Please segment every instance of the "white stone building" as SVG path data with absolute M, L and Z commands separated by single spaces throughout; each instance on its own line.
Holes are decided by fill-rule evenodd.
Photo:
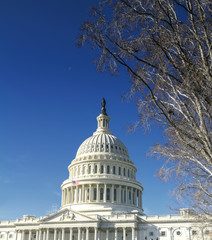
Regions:
M 98 126 L 93 135 L 84 141 L 79 148 L 75 158 L 68 167 L 69 173 L 69 178 L 62 183 L 62 196 L 61 209 L 56 213 L 43 217 L 37 218 L 33 216 L 24 215 L 22 219 L 18 219 L 14 221 L 0 221 L 0 240 L 135 240 L 188 240 L 195 239 L 212 240 L 212 225 L 210 220 L 202 221 L 196 216 L 192 210 L 186 209 L 181 209 L 179 215 L 148 216 L 143 213 L 142 204 L 142 194 L 143 188 L 141 183 L 136 180 L 136 168 L 134 164 L 130 159 L 127 149 L 123 143 L 110 132 L 109 125 L 110 117 L 106 114 L 105 105 L 103 101 L 102 106 L 102 112 L 97 118 Z

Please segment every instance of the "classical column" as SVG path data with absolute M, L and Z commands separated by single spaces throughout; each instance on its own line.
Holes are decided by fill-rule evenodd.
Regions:
M 138 194 L 138 207 L 141 207 L 140 198 L 141 193 L 139 189 Z
M 114 184 L 112 184 L 112 189 L 111 198 L 111 202 L 114 203 Z
M 66 229 L 62 228 L 62 240 L 66 239 L 65 238 L 65 230 Z
M 131 199 L 130 204 L 133 204 L 133 188 L 131 186 Z
M 135 240 L 135 229 L 136 228 L 132 227 L 132 240 Z
M 42 240 L 42 231 L 43 230 L 39 229 L 39 240 Z M 23 239 L 22 238 L 22 240 L 23 240 Z
M 32 232 L 32 230 L 29 230 L 29 235 L 28 239 L 31 240 Z
M 6 232 L 6 240 L 8 240 L 9 236 L 9 232 Z
M 85 200 L 85 188 L 83 183 L 82 188 L 82 201 L 84 204 Z
M 18 233 L 19 232 L 15 231 L 15 240 L 17 240 Z
M 120 204 L 121 202 L 121 193 L 122 195 L 121 190 L 122 186 L 120 184 L 119 188 L 118 201 Z
M 39 238 L 39 230 L 36 230 L 36 240 L 40 239 Z
M 24 240 L 25 235 L 25 231 L 23 229 L 21 235 L 21 240 Z
M 54 232 L 54 240 L 57 240 L 57 229 L 55 227 Z
M 82 187 L 79 187 L 78 191 L 79 195 L 78 198 L 78 202 L 81 203 L 82 189 Z
M 123 231 L 123 240 L 126 240 L 126 228 L 124 226 Z
M 87 201 L 87 186 L 85 186 L 85 190 L 84 194 L 85 200 L 85 204 Z
M 94 240 L 97 240 L 97 228 L 95 226 L 94 231 Z
M 76 203 L 80 202 L 79 201 L 79 191 L 78 193 L 79 189 L 77 185 L 76 187 Z
M 104 202 L 106 202 L 106 192 L 107 186 L 108 185 L 104 184 Z
M 97 194 L 96 192 L 97 196 L 97 202 L 99 202 L 99 195 L 100 197 L 99 188 L 99 184 L 97 184 Z
M 73 230 L 71 227 L 70 230 L 69 240 L 72 240 Z
M 109 229 L 107 227 L 106 232 L 106 240 L 109 240 Z
M 81 240 L 81 229 L 82 228 L 78 227 L 78 240 Z
M 98 234 L 98 240 L 101 240 L 101 229 L 99 229 L 98 232 L 97 236 Z
M 93 185 L 89 184 L 89 202 L 91 202 L 92 198 L 91 200 L 92 194 L 92 186 Z
M 86 227 L 86 240 L 89 240 L 89 229 L 90 228 Z
M 43 230 L 43 238 L 41 239 L 46 240 L 46 232 L 47 231 Z
M 115 233 L 114 240 L 118 240 L 118 231 L 117 230 L 119 229 L 115 228 Z
M 49 233 L 49 228 L 47 228 L 46 239 L 47 240 L 49 240 L 49 236 L 50 234 L 49 235 L 50 231 Z

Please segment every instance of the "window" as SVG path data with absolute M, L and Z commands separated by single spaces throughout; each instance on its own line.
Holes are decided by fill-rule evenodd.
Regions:
M 110 172 L 110 166 L 108 164 L 107 169 L 107 174 L 111 173 Z
M 209 235 L 210 233 L 210 231 L 209 230 L 205 230 L 205 235 Z
M 104 167 L 105 166 L 101 165 L 101 174 L 104 173 Z
M 129 201 L 131 201 L 131 191 L 129 191 Z
M 130 170 L 128 168 L 128 177 L 130 177 Z
M 9 238 L 12 238 L 14 236 L 11 234 L 9 234 Z
M 154 235 L 153 232 L 149 232 L 149 236 L 153 236 Z
M 160 234 L 162 236 L 166 236 L 166 232 L 165 231 L 161 231 Z
M 97 190 L 98 189 L 94 188 L 94 194 L 93 199 L 96 200 L 97 200 Z
M 126 203 L 126 190 L 124 190 L 124 203 Z
M 119 175 L 121 175 L 121 167 L 119 167 Z
M 109 201 L 110 199 L 110 188 L 107 188 L 107 189 L 106 193 L 107 191 L 106 200 Z
M 124 177 L 126 175 L 126 171 L 124 167 Z
M 116 168 L 117 167 L 113 166 L 113 174 L 116 174 Z
M 192 230 L 192 235 L 197 235 L 197 231 L 196 230 Z
M 103 188 L 100 188 L 100 200 L 103 200 L 104 190 Z
M 91 172 L 91 166 L 89 164 L 89 175 Z
M 95 167 L 94 172 L 97 173 L 97 165 L 95 165 Z
M 114 201 L 117 201 L 117 195 L 116 197 L 117 193 L 116 189 L 114 189 L 114 190 Z
M 177 236 L 181 235 L 181 232 L 179 231 L 177 231 L 176 234 L 177 235 L 179 235 Z

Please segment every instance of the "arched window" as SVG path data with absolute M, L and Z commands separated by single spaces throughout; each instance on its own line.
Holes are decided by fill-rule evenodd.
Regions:
M 101 165 L 101 174 L 104 173 L 104 167 L 105 166 Z
M 107 169 L 107 174 L 111 173 L 110 172 L 110 166 L 108 164 Z
M 103 200 L 104 193 L 104 189 L 102 188 L 100 188 L 100 200 Z
M 94 193 L 93 198 L 95 202 L 97 199 L 97 190 L 98 189 L 94 188 L 94 192 L 93 195 Z
M 95 173 L 97 173 L 97 165 L 95 165 L 94 172 Z
M 110 201 L 110 188 L 107 188 L 106 194 L 107 192 L 106 199 L 108 201 Z
M 121 167 L 119 167 L 119 175 L 121 175 Z
M 117 167 L 113 166 L 113 174 L 116 174 L 116 168 Z
M 124 167 L 124 176 L 126 176 L 126 171 Z

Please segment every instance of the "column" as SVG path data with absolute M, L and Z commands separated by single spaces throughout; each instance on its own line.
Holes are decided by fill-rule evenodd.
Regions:
M 62 228 L 62 240 L 66 239 L 65 238 L 65 230 L 66 229 Z
M 78 202 L 81 203 L 82 189 L 82 187 L 79 187 L 78 191 L 79 195 L 78 198 Z
M 97 228 L 95 226 L 94 231 L 94 240 L 97 240 Z
M 124 226 L 123 231 L 123 240 L 126 240 L 126 228 Z
M 120 184 L 119 188 L 118 201 L 120 204 L 121 202 L 121 188 L 122 186 Z
M 133 204 L 133 188 L 131 186 L 131 199 L 130 204 Z
M 73 230 L 71 227 L 70 230 L 69 240 L 72 240 Z
M 57 240 L 57 229 L 55 227 L 54 232 L 54 240 Z
M 89 184 L 89 202 L 91 202 L 92 198 L 91 200 L 92 192 L 92 186 L 93 185 Z
M 111 202 L 114 203 L 114 184 L 112 184 L 112 189 L 111 198 Z
M 85 186 L 85 193 L 84 191 L 85 202 L 87 202 L 87 186 Z
M 25 235 L 25 231 L 24 230 L 22 231 L 21 240 L 24 240 Z
M 46 232 L 47 231 L 43 230 L 43 238 L 41 239 L 46 240 Z
M 81 229 L 82 228 L 78 227 L 78 240 L 81 240 Z
M 97 184 L 97 202 L 99 202 L 99 195 L 100 197 L 99 188 L 99 184 Z
M 43 239 L 42 238 L 42 231 L 43 230 L 39 229 L 39 240 Z
M 49 228 L 47 228 L 46 239 L 47 240 L 49 240 Z
M 6 240 L 8 240 L 9 236 L 9 232 L 6 232 Z
M 106 190 L 107 186 L 108 185 L 104 184 L 104 197 L 103 195 L 104 199 L 104 202 L 106 202 Z
M 89 240 L 89 228 L 87 226 L 86 231 L 86 240 Z
M 40 239 L 39 238 L 39 230 L 36 230 L 36 240 Z
M 82 188 L 82 201 L 84 204 L 85 200 L 85 188 L 83 183 Z
M 132 227 L 132 240 L 135 240 L 135 229 L 136 228 Z
M 18 233 L 19 232 L 15 231 L 15 240 L 17 240 Z M 36 240 L 37 240 L 37 239 L 36 238 Z
M 114 240 L 118 240 L 118 232 L 116 227 L 115 229 L 115 233 Z
M 79 189 L 77 185 L 76 187 L 76 203 L 80 202 L 79 201 L 79 192 L 78 194 Z
M 101 229 L 99 229 L 98 232 L 97 236 L 98 234 L 98 240 L 101 240 Z
M 109 240 L 109 229 L 107 227 L 106 232 L 106 240 Z
M 140 195 L 141 193 L 139 189 L 138 196 L 138 207 L 141 207 L 140 199 Z
M 32 232 L 32 230 L 29 230 L 29 238 L 27 239 L 31 240 Z

